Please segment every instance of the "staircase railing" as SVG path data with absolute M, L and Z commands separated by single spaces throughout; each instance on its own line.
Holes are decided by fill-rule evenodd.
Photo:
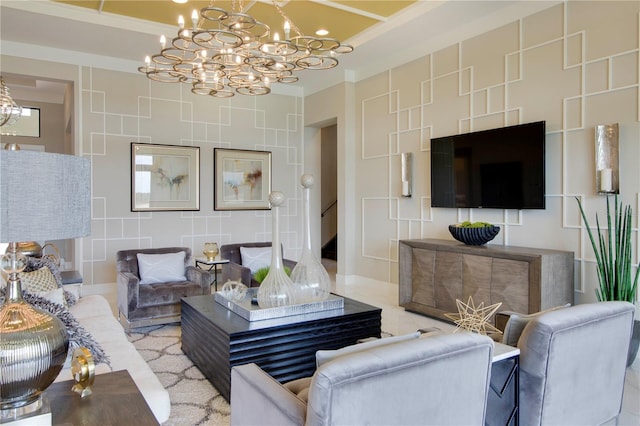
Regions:
M 337 234 L 337 206 L 338 202 L 336 198 L 336 200 L 329 204 L 326 208 L 322 210 L 321 217 L 321 245 L 322 247 L 334 238 Z

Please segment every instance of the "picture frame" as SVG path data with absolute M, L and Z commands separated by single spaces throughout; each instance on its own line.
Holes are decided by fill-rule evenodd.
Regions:
M 270 206 L 268 198 L 271 191 L 271 170 L 272 154 L 268 151 L 260 151 L 233 149 L 214 148 L 214 210 L 269 210 Z
M 200 196 L 199 192 L 200 182 L 200 147 L 141 143 L 131 142 L 131 211 L 135 212 L 146 211 L 200 211 Z

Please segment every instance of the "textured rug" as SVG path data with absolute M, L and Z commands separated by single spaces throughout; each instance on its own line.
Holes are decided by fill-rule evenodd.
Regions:
M 170 418 L 162 425 L 167 426 L 216 425 L 229 425 L 230 417 L 230 407 L 226 401 L 185 354 L 181 350 L 181 328 L 179 324 L 163 325 L 138 328 L 130 332 L 127 336 L 158 377 L 160 381 L 169 393 L 171 402 L 171 411 Z

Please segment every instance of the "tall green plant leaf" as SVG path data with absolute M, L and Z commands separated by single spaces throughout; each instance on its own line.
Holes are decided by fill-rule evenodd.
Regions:
M 596 265 L 599 284 L 596 294 L 599 301 L 621 300 L 635 303 L 638 279 L 640 275 L 640 268 L 636 268 L 635 275 L 632 280 L 632 268 L 633 262 L 631 238 L 632 234 L 632 208 L 628 205 L 622 208 L 622 203 L 618 204 L 617 194 L 614 199 L 614 211 L 612 217 L 609 196 L 607 196 L 607 229 L 601 229 L 597 213 L 596 215 L 597 242 L 587 218 L 580 199 L 576 198 L 596 259 Z

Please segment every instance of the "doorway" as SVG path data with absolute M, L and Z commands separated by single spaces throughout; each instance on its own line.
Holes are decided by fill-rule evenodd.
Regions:
M 336 124 L 321 128 L 321 174 L 322 178 L 321 193 L 321 254 L 323 261 L 327 260 L 326 264 L 337 261 L 338 235 L 338 193 L 337 182 L 338 178 L 337 161 L 337 126 Z

